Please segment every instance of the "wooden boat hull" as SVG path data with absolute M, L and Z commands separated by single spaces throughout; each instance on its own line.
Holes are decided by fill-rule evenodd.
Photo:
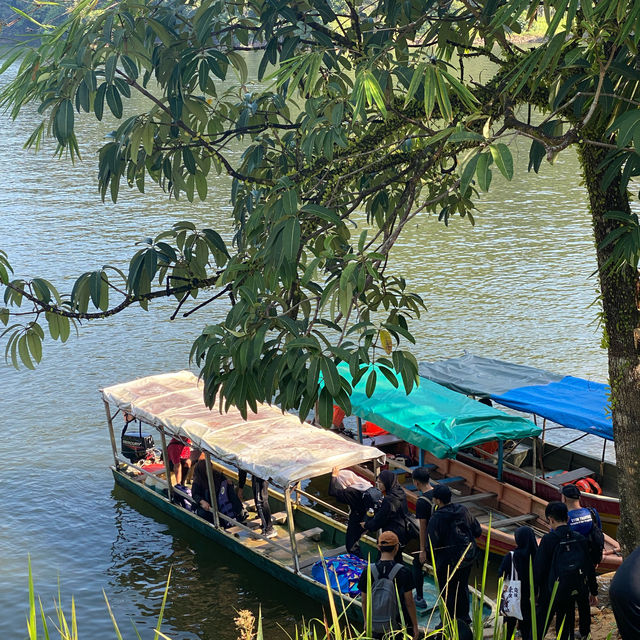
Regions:
M 581 505 L 594 508 L 600 516 L 604 532 L 615 538 L 620 520 L 620 503 L 617 495 L 617 468 L 613 463 L 605 462 L 602 466 L 602 474 L 600 474 L 601 460 L 591 456 L 545 442 L 543 452 L 543 458 L 546 471 L 562 469 L 568 471 L 583 467 L 590 469 L 598 476 L 598 481 L 603 491 L 603 495 L 581 492 Z M 531 474 L 505 466 L 503 473 L 504 481 L 548 501 L 561 500 L 560 488 L 546 482 L 540 477 L 536 477 L 535 488 Z M 495 477 L 497 476 L 497 466 L 493 460 L 462 452 L 456 457 L 461 461 Z M 521 462 L 521 466 L 532 466 L 532 450 Z M 542 445 L 538 441 L 537 449 Z
M 494 494 L 491 498 L 483 499 L 479 510 L 485 510 L 491 519 L 491 512 L 513 518 L 526 514 L 533 514 L 531 520 L 511 525 L 505 530 L 499 529 L 500 520 L 480 519 L 482 535 L 478 542 L 480 548 L 485 548 L 488 540 L 490 551 L 500 556 L 505 555 L 516 548 L 514 533 L 518 525 L 531 525 L 539 537 L 550 530 L 544 518 L 547 501 L 508 483 L 499 481 L 491 475 L 455 459 L 440 459 L 425 451 L 425 463 L 435 465 L 439 473 L 446 477 L 463 477 L 470 499 L 473 494 L 481 495 Z M 609 536 L 605 536 L 605 556 L 597 568 L 597 573 L 604 573 L 616 570 L 622 561 L 617 542 Z M 416 492 L 407 491 L 410 509 L 415 509 Z M 468 500 L 467 507 L 474 501 Z
M 325 585 L 318 582 L 303 572 L 297 573 L 293 567 L 257 552 L 244 544 L 233 535 L 215 527 L 191 512 L 169 501 L 166 496 L 112 467 L 112 471 L 116 483 L 170 516 L 231 551 L 260 569 L 316 601 L 329 603 L 329 591 Z M 318 527 L 323 529 L 323 542 L 328 545 L 339 546 L 344 544 L 346 527 L 321 513 L 312 510 L 302 505 L 296 505 L 295 520 L 297 526 L 304 528 Z M 356 622 L 363 622 L 360 600 L 346 596 L 335 589 L 330 589 L 335 601 L 342 600 L 349 618 Z M 488 625 L 495 619 L 495 603 L 486 597 L 483 608 L 485 620 Z M 439 615 L 427 612 L 419 615 L 418 621 L 421 627 L 439 623 Z M 362 551 L 374 557 L 378 553 L 373 540 L 364 538 L 360 541 Z M 436 593 L 433 583 L 431 588 L 425 581 L 425 595 L 432 590 Z M 487 626 L 486 637 L 492 636 L 492 629 Z M 338 611 L 343 611 L 342 607 L 338 605 Z M 273 495 L 269 501 L 274 501 Z

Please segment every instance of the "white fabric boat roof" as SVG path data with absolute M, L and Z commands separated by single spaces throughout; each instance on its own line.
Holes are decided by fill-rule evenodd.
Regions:
M 207 408 L 203 400 L 203 384 L 190 370 L 147 377 L 108 387 L 101 391 L 104 400 L 144 422 L 180 437 L 190 439 L 194 447 L 208 451 L 216 458 L 283 488 L 300 480 L 327 474 L 335 467 L 343 468 L 373 460 L 384 463 L 385 454 L 376 448 L 361 445 L 325 429 L 301 422 L 298 417 L 266 404 L 258 405 L 258 412 L 243 419 L 238 409 L 232 406 L 226 414 Z

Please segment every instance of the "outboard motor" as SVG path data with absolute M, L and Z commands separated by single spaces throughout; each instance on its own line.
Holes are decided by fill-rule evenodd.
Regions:
M 127 458 L 133 463 L 146 458 L 149 454 L 153 452 L 154 441 L 152 435 L 142 433 L 142 422 L 138 421 L 139 430 L 138 434 L 127 433 L 127 428 L 136 420 L 132 419 L 127 421 L 125 416 L 125 425 L 121 434 L 121 452 L 123 456 Z

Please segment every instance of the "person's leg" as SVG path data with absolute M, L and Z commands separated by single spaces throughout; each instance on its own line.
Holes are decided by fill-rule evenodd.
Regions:
M 575 601 L 573 597 L 569 595 L 562 595 L 556 594 L 557 604 L 554 608 L 556 613 L 556 636 L 558 640 L 573 640 L 575 621 Z
M 504 618 L 506 629 L 506 640 L 512 640 L 516 626 L 516 623 L 519 621 L 515 618 L 511 617 L 506 617 Z
M 576 601 L 578 609 L 579 627 L 580 634 L 585 638 L 589 635 L 591 624 L 591 612 L 589 600 L 589 592 L 587 587 L 585 584 L 577 596 Z
M 549 611 L 550 604 L 547 593 L 538 599 L 536 610 L 537 627 L 538 637 L 541 639 L 545 637 L 548 627 L 553 617 L 553 610 Z
M 253 493 L 257 512 L 262 524 L 262 529 L 263 535 L 273 532 L 273 526 L 271 522 L 271 513 L 268 500 L 268 484 L 263 480 L 259 478 L 253 477 L 252 482 Z
M 356 555 L 360 555 L 360 551 L 358 542 L 364 530 L 361 526 L 358 518 L 352 518 L 350 517 L 347 524 L 347 528 L 345 540 L 345 546 L 348 553 L 352 553 Z
M 523 640 L 531 640 L 532 630 L 532 622 L 531 615 L 530 606 L 528 602 L 521 604 L 523 619 L 519 621 L 518 626 L 522 639 Z
M 471 623 L 471 618 L 469 608 L 469 594 L 468 583 L 471 570 L 471 565 L 464 567 L 459 567 L 454 575 L 456 599 L 456 612 L 455 617 L 464 621 L 469 624 Z
M 423 573 L 422 564 L 419 559 L 419 555 L 417 552 L 414 556 L 412 564 L 412 574 L 415 587 L 416 599 L 423 599 L 423 585 L 424 577 Z

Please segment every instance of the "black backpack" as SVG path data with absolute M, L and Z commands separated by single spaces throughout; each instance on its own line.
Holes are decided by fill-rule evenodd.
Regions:
M 603 555 L 605 540 L 604 533 L 597 523 L 597 518 L 592 508 L 588 508 L 591 514 L 593 525 L 587 537 L 587 542 L 589 557 L 593 565 L 596 566 L 601 562 Z
M 548 588 L 552 592 L 555 582 L 558 581 L 558 593 L 563 597 L 570 595 L 575 595 L 586 582 L 586 569 L 590 560 L 588 554 L 586 540 L 584 536 L 572 530 L 561 534 L 555 533 L 560 539 L 553 553 L 550 566 Z
M 460 563 L 460 567 L 466 567 L 471 565 L 475 559 L 477 548 L 477 543 L 468 523 L 466 516 L 466 512 L 463 508 L 461 511 L 455 513 L 450 523 L 449 540 L 449 546 L 451 549 L 451 559 L 456 565 L 464 553 L 464 557 Z
M 371 487 L 363 492 L 362 501 L 363 506 L 368 518 L 371 518 L 379 508 L 384 496 L 381 491 L 375 487 Z
M 386 576 L 381 576 L 376 564 L 371 565 L 371 574 L 372 584 L 371 595 L 372 629 L 376 634 L 387 633 L 396 626 L 399 619 L 398 595 L 394 579 L 402 568 L 402 564 L 396 562 Z

